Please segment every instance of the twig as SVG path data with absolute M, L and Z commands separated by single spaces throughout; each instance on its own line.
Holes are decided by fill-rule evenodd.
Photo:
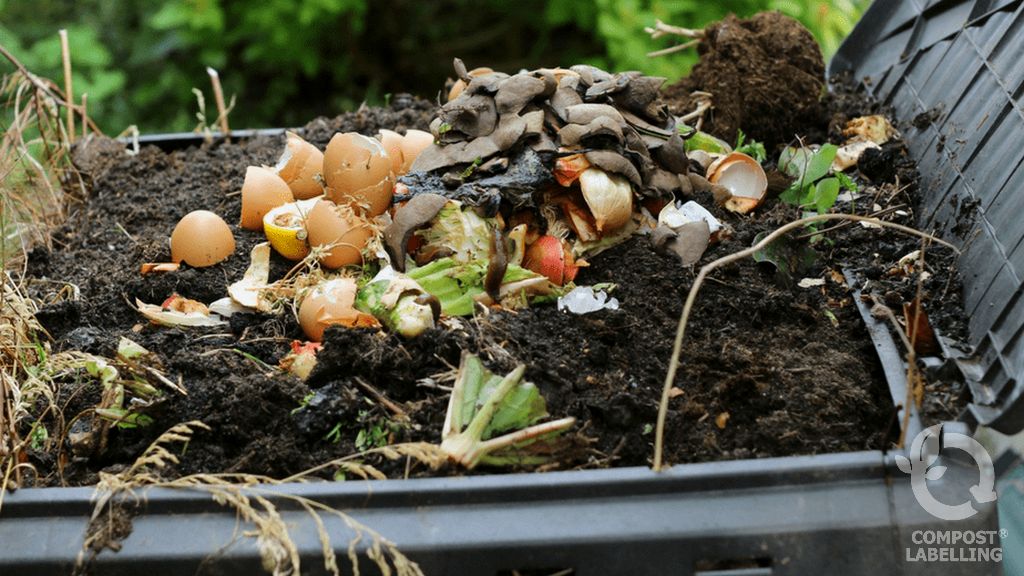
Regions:
M 658 18 L 654 27 L 645 27 L 644 31 L 650 35 L 653 40 L 668 35 L 673 35 L 696 39 L 702 39 L 706 36 L 704 30 L 699 30 L 680 27 L 666 24 Z
M 408 420 L 409 416 L 404 410 L 367 382 L 358 376 L 353 379 L 359 387 L 365 392 L 371 396 L 389 410 L 397 417 L 404 420 Z
M 914 304 L 913 317 L 910 328 L 909 346 L 907 354 L 907 391 L 906 404 L 898 447 L 901 448 L 905 445 L 907 428 L 909 422 L 911 402 L 916 402 L 915 388 L 922 378 L 918 373 L 916 350 L 920 314 L 921 316 L 923 286 L 925 267 L 925 254 L 929 243 L 924 239 L 919 253 L 917 289 Z
M 62 28 L 59 32 L 65 84 L 65 95 L 67 102 L 66 110 L 67 118 L 67 127 L 69 142 L 74 142 L 75 138 L 75 120 L 73 106 L 74 99 L 72 85 L 72 71 L 67 30 Z
M 702 42 L 702 39 L 695 39 L 685 43 L 667 48 L 646 53 L 648 57 L 658 57 L 678 52 L 684 51 L 693 47 Z
M 705 112 L 713 106 L 712 94 L 702 91 L 693 91 L 690 96 L 693 98 L 697 98 L 697 106 L 694 111 L 687 114 L 679 118 L 679 120 L 685 122 L 703 116 Z
M 83 121 L 82 130 L 82 138 L 88 138 L 89 122 L 87 110 L 87 102 L 88 94 L 84 92 L 82 96 L 81 111 Z
M 207 71 L 212 83 L 216 104 L 218 111 L 218 120 L 220 124 L 221 131 L 224 137 L 226 142 L 230 142 L 230 132 L 223 94 L 218 72 L 211 67 L 207 67 Z
M 871 222 L 878 225 L 930 240 L 949 247 L 959 254 L 959 250 L 953 245 L 934 236 L 909 227 L 868 217 L 846 214 L 822 214 L 793 221 L 779 228 L 754 245 L 741 251 L 725 256 L 703 266 L 691 287 L 684 305 L 678 325 L 668 370 L 663 386 L 656 427 L 653 467 L 654 471 L 661 471 L 663 467 L 664 430 L 670 397 L 670 391 L 674 383 L 680 363 L 681 350 L 687 324 L 699 290 L 710 273 L 720 267 L 752 256 L 791 231 L 816 222 L 846 220 Z
M 842 223 L 817 231 L 797 236 L 793 239 L 800 241 L 824 234 L 828 232 L 834 231 L 848 227 L 854 223 L 850 222 L 842 222 Z M 906 206 L 901 204 L 901 205 L 891 207 L 866 215 L 873 218 L 877 218 L 888 215 Z

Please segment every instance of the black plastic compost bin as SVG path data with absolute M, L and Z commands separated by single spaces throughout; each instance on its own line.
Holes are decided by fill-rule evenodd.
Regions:
M 575 574 L 877 574 L 999 574 L 998 563 L 905 561 L 916 534 L 932 530 L 997 530 L 995 504 L 974 504 L 979 512 L 965 521 L 945 522 L 930 515 L 916 501 L 909 476 L 899 470 L 895 458 L 913 453 L 868 452 L 681 465 L 659 474 L 644 468 L 399 481 L 326 483 L 277 487 L 274 491 L 304 495 L 345 511 L 390 539 L 429 574 L 498 576 L 518 571 L 575 569 Z M 921 227 L 937 230 L 966 248 L 961 264 L 974 353 L 957 360 L 975 398 L 960 422 L 946 423 L 942 431 L 969 432 L 978 422 L 1008 433 L 1024 428 L 1021 378 L 1024 374 L 1024 295 L 1020 275 L 1024 269 L 1024 117 L 1019 98 L 1024 89 L 1024 18 L 1022 1 L 876 1 L 832 61 L 830 73 L 849 71 L 904 120 L 919 120 L 901 127 L 922 172 L 925 198 Z M 154 489 L 146 493 L 133 530 L 118 553 L 103 552 L 93 561 L 96 574 L 175 574 L 200 573 L 253 574 L 261 569 L 255 542 L 244 537 L 222 550 L 237 531 L 235 515 L 202 494 Z M 0 520 L 0 575 L 70 573 L 92 509 L 92 488 L 22 490 L 6 496 Z M 932 494 L 945 503 L 962 503 L 979 479 L 978 466 L 960 450 L 937 447 L 938 462 L 948 468 L 941 480 L 928 483 Z M 321 548 L 313 523 L 305 513 L 280 500 L 302 554 L 304 573 L 322 573 Z M 905 397 L 904 365 L 887 329 L 864 314 L 898 405 Z M 339 521 L 326 520 L 341 557 L 352 533 Z M 192 142 L 170 134 L 149 140 L 171 148 Z M 908 438 L 921 429 L 915 414 Z

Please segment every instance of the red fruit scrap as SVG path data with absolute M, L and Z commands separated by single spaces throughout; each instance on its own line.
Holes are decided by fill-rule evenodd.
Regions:
M 542 236 L 528 247 L 524 257 L 524 267 L 532 271 L 545 276 L 554 284 L 561 285 L 574 280 L 579 269 L 572 255 L 568 243 L 557 237 L 547 235 Z

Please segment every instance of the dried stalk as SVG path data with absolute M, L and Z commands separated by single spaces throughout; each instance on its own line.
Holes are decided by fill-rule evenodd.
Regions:
M 288 501 L 300 505 L 315 523 L 322 548 L 325 571 L 338 576 L 341 572 L 322 514 L 339 518 L 354 534 L 347 547 L 347 556 L 354 574 L 359 574 L 357 547 L 365 536 L 370 539 L 365 553 L 383 574 L 402 576 L 422 576 L 420 568 L 380 534 L 344 512 L 310 499 L 275 490 L 270 486 L 305 480 L 318 471 L 335 468 L 367 478 L 383 478 L 383 473 L 357 460 L 369 454 L 377 454 L 392 460 L 410 456 L 436 468 L 446 461 L 446 457 L 436 446 L 428 444 L 402 444 L 383 447 L 335 460 L 282 480 L 251 474 L 194 474 L 171 480 L 165 479 L 160 470 L 180 462 L 171 445 L 188 443 L 196 430 L 210 430 L 203 422 L 193 421 L 174 426 L 162 435 L 126 470 L 118 474 L 102 473 L 94 497 L 95 505 L 88 531 L 76 564 L 77 574 L 86 571 L 89 560 L 109 543 L 110 533 L 103 530 L 105 519 L 116 512 L 126 498 L 135 497 L 137 489 L 158 487 L 191 490 L 209 494 L 217 503 L 235 509 L 240 519 L 253 525 L 255 530 L 245 535 L 255 537 L 264 566 L 275 574 L 302 574 L 299 551 L 290 533 L 291 528 L 282 515 L 275 501 Z
M 73 106 L 74 98 L 72 84 L 72 70 L 67 30 L 62 28 L 59 32 L 65 85 L 65 94 L 68 105 L 66 106 L 67 124 L 67 132 L 69 135 L 69 139 L 72 143 L 75 138 L 75 120 Z
M 932 241 L 950 248 L 959 254 L 959 250 L 953 245 L 934 236 L 909 227 L 869 217 L 846 214 L 822 214 L 793 221 L 779 228 L 751 247 L 718 259 L 703 266 L 691 287 L 684 305 L 678 325 L 668 370 L 663 386 L 656 425 L 653 469 L 660 472 L 663 468 L 664 429 L 666 420 L 671 389 L 674 383 L 680 363 L 681 349 L 690 315 L 700 289 L 710 273 L 718 268 L 752 256 L 790 232 L 810 224 L 827 221 L 844 220 L 868 222 Z
M 81 112 L 83 121 L 82 130 L 82 139 L 88 137 L 89 125 L 88 127 L 89 122 L 87 110 L 87 102 L 88 94 L 84 92 L 82 96 L 81 108 Z
M 682 44 L 663 49 L 650 52 L 646 55 L 649 57 L 657 57 L 687 50 L 701 43 L 705 37 L 705 31 L 680 27 L 666 24 L 658 19 L 654 27 L 645 27 L 644 31 L 650 35 L 652 41 L 667 35 L 678 36 L 685 38 L 689 38 L 690 40 Z
M 207 72 L 211 80 L 218 112 L 218 120 L 222 134 L 227 142 L 230 142 L 230 131 L 228 121 L 228 113 L 226 108 L 222 89 L 218 72 L 211 67 L 207 67 Z

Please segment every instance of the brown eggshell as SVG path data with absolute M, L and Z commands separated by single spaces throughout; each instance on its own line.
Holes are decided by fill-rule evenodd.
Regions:
M 235 251 L 235 242 L 230 228 L 224 220 L 212 212 L 197 209 L 183 217 L 175 227 L 171 236 L 171 257 L 174 262 L 184 262 L 193 267 L 205 267 L 220 263 Z
M 301 327 L 309 339 L 316 342 L 322 341 L 324 330 L 331 325 L 341 325 L 350 327 L 365 326 L 377 326 L 378 322 L 372 316 L 356 310 L 354 306 L 358 291 L 357 282 L 351 278 L 339 278 L 326 281 L 317 286 L 303 299 L 299 309 L 298 319 Z
M 372 217 L 383 213 L 390 205 L 392 199 L 394 179 L 391 159 L 383 145 L 378 140 L 355 133 L 335 134 L 328 145 L 324 155 L 323 175 L 326 183 L 325 198 L 341 205 L 349 205 L 358 213 Z
M 377 139 L 380 140 L 392 162 L 392 170 L 395 176 L 404 174 L 402 169 L 404 164 L 403 147 L 405 138 L 396 132 L 389 130 L 381 129 L 377 135 Z
M 458 79 L 452 86 L 449 92 L 447 101 L 451 101 L 458 97 L 468 85 L 462 79 Z M 469 77 L 475 77 L 487 74 L 490 74 L 494 72 L 490 67 L 478 67 L 468 72 Z
M 247 170 L 242 188 L 241 217 L 241 227 L 250 230 L 263 230 L 263 218 L 267 212 L 279 206 L 294 201 L 294 197 L 287 183 L 277 174 L 269 168 L 249 166 Z
M 363 262 L 362 251 L 374 233 L 372 226 L 345 206 L 338 206 L 329 201 L 321 200 L 309 211 L 307 222 L 308 241 L 312 247 L 331 246 L 320 261 L 323 266 L 333 269 L 348 265 L 359 265 Z
M 277 165 L 277 173 L 288 185 L 296 199 L 300 200 L 312 198 L 323 194 L 323 188 L 317 176 L 322 173 L 323 163 L 323 152 L 294 133 L 288 132 L 287 136 L 286 149 Z
M 402 147 L 403 163 L 401 169 L 395 173 L 402 176 L 409 172 L 413 163 L 422 151 L 434 143 L 434 136 L 429 132 L 409 129 L 406 133 L 402 141 Z

